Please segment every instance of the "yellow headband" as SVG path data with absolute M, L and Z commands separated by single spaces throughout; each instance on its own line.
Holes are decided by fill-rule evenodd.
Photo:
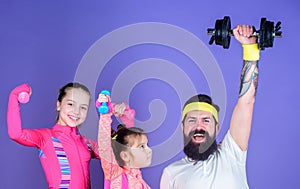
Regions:
M 182 113 L 182 122 L 185 116 L 188 112 L 196 110 L 200 110 L 204 111 L 209 112 L 213 115 L 217 122 L 218 122 L 218 113 L 215 107 L 205 102 L 195 102 L 191 103 L 185 106 L 185 107 Z

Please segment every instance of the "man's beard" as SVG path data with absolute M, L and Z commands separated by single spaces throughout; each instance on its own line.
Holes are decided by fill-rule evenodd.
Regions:
M 217 150 L 217 143 L 215 137 L 215 133 L 213 138 L 208 135 L 208 133 L 202 130 L 200 131 L 194 131 L 189 134 L 189 136 L 184 136 L 185 144 L 184 148 L 184 152 L 187 156 L 189 158 L 196 161 L 203 161 L 207 159 L 212 154 Z M 199 132 L 203 133 L 206 139 L 206 141 L 200 144 L 192 142 L 192 138 L 195 132 Z

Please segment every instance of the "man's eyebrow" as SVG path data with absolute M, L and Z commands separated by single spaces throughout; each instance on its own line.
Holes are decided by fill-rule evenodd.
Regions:
M 194 116 L 188 116 L 187 119 L 196 119 L 196 117 Z

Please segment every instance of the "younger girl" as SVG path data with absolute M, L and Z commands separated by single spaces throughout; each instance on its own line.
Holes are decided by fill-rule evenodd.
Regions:
M 49 187 L 55 189 L 61 188 L 80 189 L 90 189 L 89 162 L 91 158 L 99 158 L 98 151 L 98 145 L 96 141 L 89 140 L 78 133 L 78 128 L 86 119 L 90 101 L 90 93 L 87 87 L 78 83 L 69 83 L 59 90 L 59 95 L 57 101 L 57 111 L 58 113 L 56 123 L 51 129 L 46 128 L 40 129 L 23 129 L 22 126 L 20 114 L 20 106 L 18 101 L 18 97 L 21 92 L 26 92 L 29 94 L 31 90 L 30 86 L 26 84 L 21 85 L 15 88 L 11 93 L 9 99 L 7 117 L 8 129 L 8 133 L 11 139 L 23 145 L 38 148 L 40 152 L 40 158 L 47 180 Z
M 151 189 L 143 179 L 139 168 L 146 167 L 150 165 L 152 157 L 152 150 L 148 146 L 148 141 L 146 133 L 141 129 L 133 127 L 133 124 L 135 112 L 123 103 L 114 106 L 113 111 L 106 114 L 100 114 L 98 139 L 99 149 L 99 153 L 101 157 L 101 162 L 105 178 L 105 189 Z M 121 118 L 128 128 L 124 127 L 119 127 L 115 137 L 112 140 L 111 135 L 111 126 L 112 120 L 111 118 L 112 114 Z M 110 102 L 110 97 L 103 94 L 100 94 L 96 104 L 98 105 L 103 102 Z M 127 122 L 126 120 L 132 120 Z

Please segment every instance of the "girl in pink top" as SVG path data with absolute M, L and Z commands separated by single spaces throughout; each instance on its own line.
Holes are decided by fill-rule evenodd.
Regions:
M 26 84 L 16 87 L 11 93 L 9 99 L 7 117 L 8 129 L 8 133 L 11 139 L 23 145 L 38 148 L 40 152 L 40 159 L 48 182 L 49 188 L 54 189 L 62 188 L 77 189 L 90 189 L 89 162 L 91 158 L 99 158 L 97 142 L 86 138 L 78 133 L 78 127 L 85 121 L 90 101 L 90 95 L 89 91 L 84 85 L 77 83 L 69 83 L 59 90 L 59 94 L 57 102 L 57 110 L 58 114 L 56 123 L 52 128 L 32 129 L 23 129 L 22 126 L 20 114 L 20 107 L 18 99 L 19 94 L 23 92 L 30 94 L 31 90 L 30 86 Z
M 101 157 L 101 162 L 105 178 L 104 189 L 151 189 L 143 179 L 140 168 L 149 166 L 151 163 L 152 155 L 152 151 L 148 146 L 148 139 L 146 134 L 142 129 L 133 127 L 135 111 L 129 108 L 129 106 L 122 103 L 117 105 L 112 105 L 112 112 L 105 114 L 100 114 L 98 139 L 99 147 L 99 153 Z M 112 121 L 111 117 L 113 114 L 121 118 L 126 127 L 119 127 L 115 137 L 112 140 L 111 135 L 112 131 L 111 126 Z M 99 106 L 99 103 L 106 102 L 110 103 L 110 97 L 103 94 L 100 94 L 95 106 Z

